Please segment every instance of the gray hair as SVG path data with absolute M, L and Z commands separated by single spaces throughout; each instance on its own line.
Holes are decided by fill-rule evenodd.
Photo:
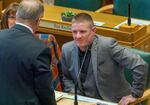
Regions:
M 17 19 L 28 20 L 36 20 L 40 18 L 41 14 L 45 13 L 44 12 L 44 8 L 42 3 L 38 0 L 23 0 L 20 4 L 17 11 L 16 16 Z

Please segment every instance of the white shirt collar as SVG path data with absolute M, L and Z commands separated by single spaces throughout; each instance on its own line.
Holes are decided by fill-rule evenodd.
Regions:
M 28 26 L 22 23 L 16 22 L 16 24 L 23 26 L 27 28 L 31 31 L 32 35 L 34 33 L 31 27 Z

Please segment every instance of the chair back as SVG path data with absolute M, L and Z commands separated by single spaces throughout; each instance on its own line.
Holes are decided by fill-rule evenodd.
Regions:
M 131 17 L 136 18 L 148 20 L 150 20 L 150 9 L 149 11 L 150 7 L 150 0 L 114 0 L 114 4 L 113 13 L 117 15 L 126 16 L 128 16 L 128 4 L 129 2 L 131 6 L 131 10 L 130 14 L 131 12 Z
M 132 51 L 139 55 L 143 58 L 146 63 L 147 61 L 147 63 L 149 67 L 148 68 L 148 75 L 146 76 L 148 76 L 145 89 L 149 88 L 150 86 L 150 77 L 149 79 L 150 75 L 150 53 L 149 52 L 145 52 L 140 50 L 131 48 Z M 131 85 L 133 80 L 132 75 L 132 71 L 127 69 L 125 69 L 124 74 L 125 72 L 125 76 L 127 80 Z
M 62 91 L 63 87 L 62 77 L 62 73 L 61 66 L 59 61 L 61 53 L 59 46 L 54 36 L 50 34 L 37 34 L 37 38 L 44 42 L 44 43 L 48 45 L 48 46 L 51 50 L 51 55 L 52 61 L 50 65 L 52 71 L 53 81 L 52 80 L 53 84 L 54 89 L 58 91 Z
M 94 11 L 100 8 L 102 4 L 102 0 L 55 0 L 55 3 L 54 4 L 58 6 L 62 6 L 67 7 L 80 9 L 85 10 Z

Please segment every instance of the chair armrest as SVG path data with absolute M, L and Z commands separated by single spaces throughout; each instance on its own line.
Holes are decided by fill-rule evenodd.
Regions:
M 145 105 L 150 105 L 150 87 L 148 90 L 147 88 L 144 92 L 143 96 L 140 98 L 139 98 L 134 102 L 128 105 L 137 105 L 137 104 L 147 100 L 147 104 Z
M 109 5 L 104 6 L 100 8 L 95 11 L 96 12 L 100 13 L 100 12 L 112 14 L 113 8 L 114 7 L 113 4 L 109 4 Z

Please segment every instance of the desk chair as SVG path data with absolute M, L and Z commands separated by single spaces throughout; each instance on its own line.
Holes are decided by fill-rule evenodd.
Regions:
M 49 34 L 36 34 L 36 37 L 48 45 L 48 46 L 51 50 L 51 57 L 52 61 L 50 67 L 52 71 L 53 79 L 53 85 L 54 89 L 58 91 L 62 91 L 63 86 L 62 79 L 62 75 L 61 66 L 59 61 L 61 52 L 58 44 L 54 36 Z
M 54 4 L 58 6 L 61 6 L 75 8 L 85 10 L 94 11 L 98 9 L 102 6 L 102 0 L 55 0 L 55 3 Z
M 130 3 L 131 7 L 131 17 L 136 18 L 148 20 L 150 20 L 150 14 L 149 16 L 150 12 L 150 9 L 149 11 L 150 5 L 150 0 L 114 0 L 113 4 L 105 6 L 96 11 L 97 12 L 112 13 L 116 15 L 127 16 L 128 16 L 127 11 L 128 13 L 128 3 Z
M 150 53 L 135 49 L 131 48 L 132 51 L 139 55 L 147 62 L 149 66 L 148 71 L 148 76 L 146 85 L 144 93 L 144 95 L 135 102 L 132 104 L 129 105 L 139 105 L 138 103 L 143 103 L 141 104 L 140 105 L 150 105 Z M 127 80 L 130 84 L 132 84 L 133 78 L 132 79 L 132 74 L 131 70 L 125 69 L 125 76 Z

